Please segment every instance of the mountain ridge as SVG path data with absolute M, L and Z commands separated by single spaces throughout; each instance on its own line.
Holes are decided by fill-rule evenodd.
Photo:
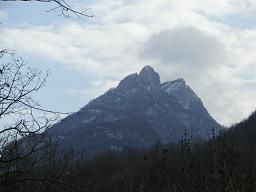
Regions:
M 171 81 L 161 83 L 159 74 L 150 66 L 146 66 L 138 73 L 134 73 L 125 77 L 116 87 L 109 90 L 107 92 L 91 101 L 77 112 L 67 117 L 52 127 L 49 132 L 55 136 L 62 138 L 61 141 L 65 146 L 69 145 L 78 148 L 84 147 L 88 149 L 88 153 L 95 153 L 107 150 L 121 150 L 125 147 L 133 147 L 137 148 L 144 147 L 148 147 L 154 144 L 157 140 L 161 140 L 163 143 L 178 142 L 185 131 L 194 138 L 207 139 L 211 137 L 212 129 L 221 130 L 222 128 L 208 113 L 201 100 L 190 87 L 186 84 L 185 80 L 181 78 Z

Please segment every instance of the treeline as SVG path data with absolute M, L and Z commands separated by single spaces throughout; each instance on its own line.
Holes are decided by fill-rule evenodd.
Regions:
M 13 169 L 22 170 L 12 175 L 5 175 L 6 180 L 1 182 L 1 191 L 6 192 L 65 192 L 87 191 L 90 192 L 188 192 L 220 192 L 224 191 L 233 192 L 251 192 L 256 191 L 256 159 L 253 151 L 244 150 L 237 144 L 234 145 L 231 139 L 224 133 L 218 136 L 213 133 L 212 140 L 206 143 L 193 143 L 189 137 L 185 133 L 180 143 L 175 145 L 162 145 L 158 141 L 152 150 L 143 151 L 127 149 L 120 153 L 109 152 L 97 156 L 92 159 L 86 158 L 86 154 L 69 151 L 69 152 L 60 151 L 54 141 L 35 157 L 26 158 L 18 163 L 14 166 L 8 168 Z

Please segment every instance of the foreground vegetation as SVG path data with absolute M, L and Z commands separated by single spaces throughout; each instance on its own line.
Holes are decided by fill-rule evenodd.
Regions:
M 158 141 L 152 150 L 138 150 L 126 149 L 120 153 L 107 152 L 90 159 L 83 152 L 63 151 L 58 147 L 58 141 L 42 133 L 58 120 L 62 113 L 43 109 L 33 97 L 45 84 L 48 73 L 44 75 L 39 71 L 28 67 L 22 58 L 18 58 L 13 54 L 4 49 L 0 54 L 0 59 L 12 62 L 3 62 L 0 69 L 0 118 L 1 122 L 0 141 L 0 192 L 77 192 L 81 191 L 86 192 L 184 192 L 219 192 L 223 191 L 234 192 L 256 192 L 256 156 L 254 151 L 256 130 L 256 113 L 252 114 L 248 119 L 233 127 L 228 131 L 217 136 L 213 132 L 211 141 L 201 143 L 193 142 L 189 136 L 184 134 L 179 144 L 167 145 L 162 145 Z
M 47 74 L 43 75 L 40 71 L 28 67 L 22 59 L 16 57 L 4 48 L 0 53 L 1 64 L 0 71 L 0 118 L 1 122 L 0 141 L 0 192 L 103 192 L 204 192 L 254 192 L 256 188 L 256 154 L 254 150 L 256 131 L 256 112 L 247 120 L 233 127 L 230 131 L 217 137 L 213 132 L 212 140 L 205 143 L 192 142 L 191 138 L 185 134 L 180 143 L 173 145 L 162 145 L 158 141 L 152 150 L 140 150 L 126 149 L 120 153 L 107 152 L 90 159 L 83 152 L 63 151 L 59 149 L 56 141 L 41 132 L 50 127 L 58 117 L 60 113 L 43 109 L 32 96 L 44 86 Z M 65 16 L 72 14 L 89 17 L 91 16 L 73 9 L 63 1 L 53 0 L 35 0 L 46 3 L 53 2 L 58 6 L 52 10 L 58 9 Z M 5 122 L 11 122 L 5 126 Z M 9 58 L 4 58 L 7 54 Z
M 223 191 L 234 192 L 245 192 L 256 191 L 256 156 L 253 150 L 250 151 L 246 146 L 233 142 L 233 130 L 219 136 L 212 135 L 212 140 L 206 143 L 192 143 L 191 139 L 185 133 L 180 143 L 175 145 L 161 145 L 159 141 L 151 150 L 143 151 L 127 149 L 121 153 L 116 153 L 110 152 L 96 156 L 92 159 L 85 158 L 87 154 L 71 152 L 60 152 L 57 146 L 54 142 L 42 151 L 39 159 L 28 158 L 18 162 L 15 167 L 22 166 L 23 171 L 19 174 L 5 176 L 5 180 L 2 180 L 1 191 L 26 192 L 56 191 L 71 192 L 75 191 L 102 192 L 161 192 L 219 192 Z M 34 160 L 35 166 L 30 166 Z

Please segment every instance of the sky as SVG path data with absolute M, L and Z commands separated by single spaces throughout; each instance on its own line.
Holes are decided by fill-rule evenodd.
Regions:
M 92 99 L 107 91 L 110 87 L 115 87 L 122 78 L 131 73 L 138 72 L 144 65 L 150 65 L 161 75 L 161 81 L 173 80 L 180 77 L 184 78 L 186 82 L 197 94 L 202 100 L 209 113 L 221 124 L 227 126 L 236 123 L 245 118 L 256 109 L 256 43 L 256 0 L 195 0 L 191 1 L 183 0 L 99 0 L 95 1 L 87 0 L 66 1 L 76 9 L 82 11 L 90 7 L 87 14 L 93 14 L 95 18 L 79 17 L 71 14 L 69 19 L 60 15 L 60 10 L 47 12 L 56 5 L 49 3 L 27 2 L 0 2 L 0 49 L 7 48 L 15 50 L 17 55 L 23 57 L 28 64 L 44 71 L 49 69 L 51 73 L 46 86 L 39 92 L 38 99 L 43 106 L 52 110 L 67 112 L 77 111 Z

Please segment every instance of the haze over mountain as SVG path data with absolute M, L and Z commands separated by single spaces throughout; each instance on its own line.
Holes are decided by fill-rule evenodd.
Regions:
M 184 79 L 180 78 L 175 80 L 161 83 L 159 74 L 150 66 L 145 66 L 140 72 L 129 75 L 122 80 L 116 88 L 112 88 L 102 95 L 92 101 L 75 113 L 67 117 L 52 127 L 49 132 L 61 139 L 61 145 L 66 147 L 71 146 L 75 148 L 83 148 L 89 153 L 95 153 L 110 150 L 116 150 L 120 151 L 127 147 L 139 148 L 152 146 L 158 139 L 165 143 L 178 142 L 185 132 L 194 138 L 207 139 L 211 136 L 213 127 L 217 132 L 222 128 L 211 116 L 207 111 L 201 100 L 187 84 Z

